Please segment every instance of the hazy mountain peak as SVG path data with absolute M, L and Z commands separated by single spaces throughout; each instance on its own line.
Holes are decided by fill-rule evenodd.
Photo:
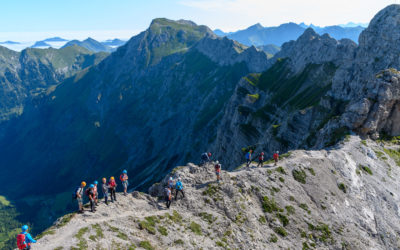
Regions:
M 69 41 L 60 37 L 51 37 L 53 38 L 48 38 L 42 41 L 47 42 L 64 42 Z
M 252 29 L 256 30 L 259 29 L 263 29 L 264 27 L 259 23 L 257 23 L 249 27 L 248 28 L 248 29 Z
M 319 37 L 319 35 L 315 32 L 313 28 L 308 28 L 304 31 L 303 35 L 300 36 L 299 39 L 310 40 L 314 39 L 315 37 Z

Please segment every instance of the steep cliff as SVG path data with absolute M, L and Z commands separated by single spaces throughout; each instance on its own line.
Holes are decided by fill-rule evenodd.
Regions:
M 75 46 L 58 50 L 56 49 L 26 49 L 21 52 L 16 52 L 0 46 L 0 123 L 22 114 L 27 101 L 31 106 L 32 99 L 37 99 L 48 91 L 52 91 L 59 83 L 83 69 L 96 64 L 106 57 L 109 54 L 103 53 L 99 53 L 95 54 L 81 47 Z M 36 105 L 35 101 L 32 105 Z
M 268 62 L 269 68 L 261 74 L 251 74 L 241 80 L 230 100 L 213 148 L 221 154 L 217 156 L 221 158 L 225 155 L 232 155 L 225 163 L 231 164 L 240 160 L 243 156 L 242 151 L 252 148 L 257 152 L 265 151 L 269 154 L 276 150 L 284 151 L 297 148 L 322 148 L 333 144 L 351 131 L 377 139 L 379 134 L 400 135 L 398 123 L 398 94 L 399 42 L 398 35 L 400 15 L 400 5 L 390 5 L 374 17 L 369 26 L 360 36 L 359 46 L 347 39 L 337 41 L 327 35 L 320 36 L 311 29 L 307 29 L 303 35 L 296 41 L 289 42 L 283 45 L 281 50 Z

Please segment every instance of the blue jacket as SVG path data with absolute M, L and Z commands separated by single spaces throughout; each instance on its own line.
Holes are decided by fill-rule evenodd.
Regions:
M 21 234 L 25 234 L 25 242 L 28 244 L 32 243 L 36 243 L 36 239 L 35 241 L 30 234 L 26 232 L 21 232 Z
M 251 154 L 249 151 L 246 155 L 246 159 L 249 160 L 251 160 Z
M 177 181 L 176 184 L 176 190 L 182 190 L 183 188 L 183 186 L 181 182 L 179 181 Z

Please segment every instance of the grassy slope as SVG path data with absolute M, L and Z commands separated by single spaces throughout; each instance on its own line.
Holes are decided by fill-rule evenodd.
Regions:
M 16 235 L 19 231 L 21 224 L 17 219 L 18 215 L 19 215 L 14 205 L 9 202 L 4 196 L 0 196 L 0 249 L 9 250 L 14 249 L 15 245 L 15 239 Z

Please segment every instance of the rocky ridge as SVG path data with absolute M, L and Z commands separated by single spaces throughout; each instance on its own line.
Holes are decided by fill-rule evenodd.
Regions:
M 228 163 L 238 162 L 242 156 L 242 151 L 251 148 L 271 154 L 274 150 L 285 151 L 298 148 L 321 148 L 332 145 L 350 131 L 377 139 L 381 134 L 398 135 L 400 131 L 398 125 L 399 98 L 398 94 L 399 42 L 398 35 L 400 15 L 400 5 L 390 5 L 375 16 L 367 29 L 362 32 L 358 46 L 350 40 L 345 39 L 338 41 L 326 35 L 321 36 L 309 29 L 295 41 L 285 43 L 280 51 L 269 62 L 269 68 L 261 74 L 251 74 L 240 81 L 226 108 L 228 111 L 222 120 L 218 135 L 213 147 L 221 155 L 234 155 Z M 231 142 L 234 137 L 233 147 L 224 147 Z
M 291 152 L 274 167 L 270 162 L 262 168 L 256 168 L 254 163 L 250 168 L 243 167 L 233 171 L 222 171 L 222 183 L 216 183 L 212 166 L 200 167 L 193 164 L 176 168 L 160 183 L 149 189 L 151 195 L 135 192 L 127 197 L 118 194 L 118 201 L 108 206 L 101 204 L 96 213 L 92 214 L 88 212 L 83 215 L 68 215 L 58 220 L 55 225 L 46 231 L 33 249 L 120 249 L 201 249 L 218 249 L 222 248 L 241 249 L 314 249 L 395 249 L 399 247 L 400 217 L 398 208 L 399 198 L 397 194 L 400 187 L 397 182 L 400 171 L 392 154 L 398 147 L 391 144 L 379 144 L 370 140 L 364 141 L 356 136 L 351 136 L 336 147 L 318 151 L 310 151 L 298 150 Z M 172 203 L 171 209 L 167 210 L 162 199 L 156 199 L 169 176 L 181 177 L 185 186 L 186 198 Z

